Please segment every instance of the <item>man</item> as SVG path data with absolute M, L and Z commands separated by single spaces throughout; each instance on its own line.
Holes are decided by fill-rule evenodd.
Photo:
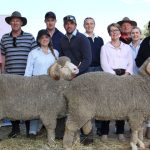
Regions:
M 141 44 L 137 55 L 136 59 L 135 59 L 137 67 L 141 67 L 145 60 L 149 57 L 150 57 L 150 22 L 149 20 L 148 25 L 149 36 L 144 39 Z M 148 121 L 147 124 L 146 134 L 146 138 L 150 139 L 150 121 Z
M 130 44 L 132 40 L 131 35 L 131 31 L 133 27 L 137 26 L 137 23 L 135 21 L 131 20 L 127 17 L 125 17 L 121 20 L 123 21 L 116 22 L 121 26 L 121 35 L 120 40 L 125 43 L 128 44 Z
M 101 47 L 102 47 L 104 43 L 102 38 L 96 35 L 95 35 L 94 31 L 95 25 L 95 21 L 92 17 L 89 17 L 85 18 L 83 26 L 84 26 L 85 30 L 85 36 L 89 39 L 91 47 L 92 57 L 92 62 L 88 70 L 88 72 L 102 71 L 101 65 L 100 62 L 100 57 Z M 101 136 L 99 135 L 101 135 L 100 131 L 101 125 L 101 121 L 97 120 L 95 120 L 95 125 L 97 129 L 97 135 Z
M 53 48 L 57 50 L 59 53 L 60 51 L 60 42 L 61 38 L 65 35 L 61 32 L 55 27 L 56 23 L 57 22 L 55 13 L 51 11 L 50 11 L 45 14 L 45 18 L 46 28 L 48 32 L 51 37 L 52 43 Z M 57 138 L 58 140 L 63 138 L 64 130 L 65 126 L 64 122 L 65 118 L 61 118 L 57 119 L 57 124 L 55 132 L 56 135 L 55 136 L 56 140 Z
M 81 33 L 76 29 L 77 25 L 75 17 L 71 15 L 69 15 L 63 18 L 64 23 L 64 27 L 66 31 L 66 35 L 61 39 L 61 47 L 60 56 L 68 56 L 71 60 L 71 62 L 77 66 L 78 66 L 79 70 L 79 74 L 78 75 L 88 72 L 88 69 L 91 63 L 92 58 L 91 49 L 90 43 L 87 37 Z M 82 134 L 82 135 L 84 138 L 85 139 L 81 142 L 84 144 L 89 144 L 94 141 L 91 139 L 91 137 L 84 137 L 86 136 Z
M 59 51 L 60 51 L 60 42 L 61 38 L 65 35 L 63 33 L 58 30 L 55 26 L 56 22 L 57 22 L 56 17 L 56 16 L 53 12 L 49 11 L 51 12 L 47 12 L 45 15 L 45 21 L 47 30 L 50 35 L 52 39 L 53 48 Z
M 22 31 L 21 27 L 26 25 L 27 24 L 27 20 L 26 18 L 21 16 L 20 12 L 16 11 L 14 12 L 13 12 L 11 16 L 5 18 L 6 23 L 8 23 L 11 27 L 11 32 L 6 34 L 2 36 L 1 42 L 1 46 L 2 58 L 3 63 L 2 64 L 2 73 L 24 75 L 25 71 L 28 54 L 31 50 L 35 48 L 37 45 L 33 36 L 29 33 Z M 13 138 L 20 134 L 19 121 L 20 120 L 16 121 L 12 121 L 12 130 L 8 136 L 9 138 Z M 29 123 L 27 120 L 26 125 L 27 134 L 28 136 L 29 127 Z
M 81 33 L 76 29 L 77 25 L 76 20 L 74 16 L 69 15 L 65 17 L 64 18 L 64 27 L 66 31 L 66 35 L 61 39 L 61 49 L 60 53 L 61 57 L 63 55 L 67 56 L 71 59 L 72 63 L 73 63 L 77 66 L 79 66 L 79 75 L 84 73 L 88 71 L 88 67 L 90 66 L 92 58 L 91 49 L 90 43 L 87 37 Z

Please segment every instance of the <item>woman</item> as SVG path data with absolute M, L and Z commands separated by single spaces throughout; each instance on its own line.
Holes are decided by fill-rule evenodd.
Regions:
M 131 34 L 132 42 L 129 44 L 132 50 L 132 54 L 134 61 L 133 69 L 133 73 L 136 74 L 138 73 L 138 67 L 136 66 L 135 59 L 137 56 L 140 46 L 141 42 L 142 42 L 141 37 L 141 31 L 139 27 L 133 27 L 132 31 L 131 29 Z
M 125 75 L 123 76 L 129 75 L 133 73 L 133 60 L 130 46 L 120 41 L 121 32 L 120 29 L 120 25 L 116 23 L 111 23 L 107 28 L 111 41 L 104 45 L 101 50 L 100 59 L 102 68 L 104 72 L 107 72 L 116 75 L 120 75 L 118 76 Z M 124 127 L 125 121 L 123 120 L 120 120 L 116 121 L 116 134 L 118 134 L 118 138 L 120 141 L 124 141 L 125 140 L 124 133 Z M 102 140 L 106 140 L 109 130 L 109 122 L 111 121 L 102 121 L 101 132 L 102 136 Z
M 46 75 L 48 74 L 48 69 L 55 61 L 58 57 L 59 54 L 57 50 L 53 49 L 50 36 L 47 31 L 43 29 L 39 31 L 37 37 L 37 42 L 39 47 L 38 47 L 30 52 L 28 56 L 27 64 L 25 72 L 25 76 L 29 76 Z M 30 123 L 30 129 L 29 134 L 32 138 L 36 136 L 37 132 L 40 128 L 40 124 L 41 124 L 39 120 L 31 120 Z

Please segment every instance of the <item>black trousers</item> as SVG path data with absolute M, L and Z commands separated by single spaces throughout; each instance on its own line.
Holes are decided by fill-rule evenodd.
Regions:
M 124 129 L 125 121 L 123 120 L 117 120 L 116 123 L 116 134 L 124 134 Z M 109 125 L 110 121 L 102 121 L 101 126 L 101 134 L 104 135 L 108 135 L 109 131 Z M 114 70 L 116 74 L 116 75 L 120 76 L 125 74 L 125 69 L 118 68 L 120 69 L 114 69 Z
M 19 127 L 20 121 L 18 120 L 14 121 L 11 121 L 12 125 L 12 132 L 20 132 L 20 125 Z M 26 130 L 26 135 L 28 135 L 29 134 L 30 122 L 28 119 L 26 122 L 25 120 Z
M 116 134 L 124 134 L 124 129 L 125 121 L 123 120 L 117 120 L 116 123 Z M 108 135 L 109 133 L 109 125 L 110 121 L 102 121 L 101 124 L 101 134 L 104 135 Z

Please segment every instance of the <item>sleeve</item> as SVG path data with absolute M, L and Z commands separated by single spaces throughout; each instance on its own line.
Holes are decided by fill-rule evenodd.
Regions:
M 56 50 L 54 50 L 54 52 L 57 59 L 59 56 L 59 52 Z
M 27 63 L 24 76 L 29 76 L 29 77 L 33 75 L 34 62 L 34 58 L 33 51 L 31 51 L 28 56 Z
M 1 54 L 4 55 L 5 55 L 6 51 L 5 53 L 5 50 L 3 42 L 3 37 L 2 37 L 0 45 Z
M 37 42 L 36 42 L 34 37 L 31 35 L 32 36 L 31 49 L 32 50 L 36 48 L 37 46 L 38 48 L 38 46 Z
M 147 47 L 148 45 L 146 38 L 145 40 L 143 40 L 140 46 L 137 56 L 135 60 L 137 67 L 141 67 L 141 66 L 144 62 L 150 55 L 150 54 L 148 55 L 149 48 Z
M 126 72 L 131 73 L 129 74 L 133 74 L 133 65 L 134 61 L 132 55 L 132 50 L 128 45 L 128 56 L 127 54 L 128 62 Z
M 112 74 L 116 74 L 114 70 L 110 67 L 108 58 L 106 50 L 108 48 L 104 45 L 103 47 L 102 45 L 100 56 L 100 60 L 101 66 L 104 72 L 107 72 Z
M 91 46 L 89 41 L 87 37 L 83 37 L 85 38 L 81 38 L 81 43 L 82 41 L 81 46 L 82 60 L 82 61 L 79 67 L 79 74 L 81 74 L 85 72 L 87 70 L 91 63 L 92 59 Z

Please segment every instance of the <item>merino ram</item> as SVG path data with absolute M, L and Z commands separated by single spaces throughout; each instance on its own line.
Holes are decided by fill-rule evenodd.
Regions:
M 137 150 L 137 143 L 141 149 L 142 148 L 146 147 L 142 141 L 142 134 L 142 127 L 143 121 L 150 119 L 150 59 L 149 57 L 143 65 L 140 70 L 140 74 L 131 76 L 118 76 L 107 73 L 101 72 L 96 72 L 84 74 L 72 80 L 70 86 L 66 90 L 64 94 L 68 102 L 69 113 L 68 118 L 66 124 L 66 129 L 64 138 L 63 142 L 65 150 L 70 150 L 72 146 L 73 139 L 76 132 L 82 127 L 85 133 L 89 133 L 91 128 L 90 120 L 95 117 L 100 120 L 119 120 L 128 119 L 129 121 L 132 132 L 131 143 L 132 150 Z
M 70 82 L 64 80 L 60 80 L 57 82 L 53 80 L 47 75 L 35 76 L 31 77 L 27 77 L 16 75 L 5 74 L 1 74 L 0 77 L 0 119 L 7 118 L 11 119 L 12 120 L 29 120 L 33 119 L 40 118 L 46 128 L 48 135 L 48 143 L 51 144 L 55 137 L 54 136 L 54 132 L 56 125 L 56 119 L 58 115 L 62 115 L 66 113 L 66 102 L 64 98 L 63 97 L 63 93 L 64 89 L 68 86 Z M 63 78 L 64 75 L 69 81 L 75 74 L 79 73 L 78 72 L 78 68 L 72 64 L 68 58 L 66 57 L 60 57 L 57 61 L 50 69 L 50 74 L 53 74 L 53 69 L 57 70 L 57 78 Z

